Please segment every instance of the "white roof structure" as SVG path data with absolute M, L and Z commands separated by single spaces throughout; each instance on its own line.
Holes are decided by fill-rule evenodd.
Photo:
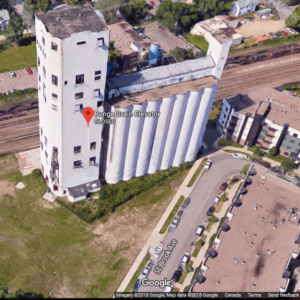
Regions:
M 9 14 L 7 10 L 0 10 L 0 21 L 5 20 L 5 21 L 10 20 L 10 18 Z
M 215 67 L 215 62 L 211 56 L 207 56 L 199 59 L 189 60 L 185 61 L 174 64 L 147 69 L 139 72 L 135 72 L 118 76 L 107 78 L 107 84 L 110 89 L 119 88 L 127 86 L 131 86 L 137 84 L 141 84 L 150 81 L 154 80 L 167 78 L 173 76 L 179 75 L 209 68 Z

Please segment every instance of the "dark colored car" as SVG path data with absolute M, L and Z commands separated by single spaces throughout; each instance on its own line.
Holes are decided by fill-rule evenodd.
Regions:
M 191 199 L 190 198 L 186 198 L 182 206 L 182 209 L 185 209 L 190 203 Z
M 171 281 L 178 282 L 178 281 L 180 278 L 182 274 L 182 271 L 180 270 L 176 270 L 173 275 L 171 279 Z
M 220 187 L 220 190 L 223 191 L 225 191 L 227 189 L 228 185 L 229 184 L 225 182 L 224 181 Z
M 270 168 L 272 166 L 267 162 L 261 161 L 257 161 L 257 163 L 267 168 Z
M 183 213 L 183 211 L 181 210 L 177 213 L 177 217 L 180 218 L 181 218 L 181 217 Z
M 32 75 L 33 73 L 31 69 L 27 66 L 26 65 L 25 69 L 28 74 L 28 75 Z
M 213 206 L 212 206 L 208 209 L 207 214 L 208 216 L 212 216 L 213 215 L 215 211 L 215 207 Z
M 139 279 L 138 278 L 134 285 L 132 289 L 132 292 L 138 292 L 138 290 L 141 284 L 141 280 Z

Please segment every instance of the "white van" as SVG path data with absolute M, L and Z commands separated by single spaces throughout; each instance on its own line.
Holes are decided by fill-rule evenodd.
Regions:
M 202 235 L 204 230 L 203 227 L 204 226 L 199 225 L 196 230 L 195 233 L 196 235 L 201 236 Z

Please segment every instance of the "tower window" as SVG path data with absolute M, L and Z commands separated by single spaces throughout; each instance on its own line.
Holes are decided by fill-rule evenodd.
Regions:
M 86 44 L 86 41 L 81 41 L 83 42 L 78 42 L 77 45 L 81 45 Z
M 40 146 L 41 144 L 41 150 L 43 150 L 43 143 L 41 141 Z
M 47 146 L 47 139 L 45 135 L 45 146 Z
M 102 47 L 104 43 L 104 38 L 98 38 L 97 41 L 97 45 L 98 47 Z
M 58 84 L 58 77 L 54 75 L 52 75 L 52 84 L 57 86 Z
M 92 142 L 90 145 L 90 150 L 96 150 L 96 142 Z
M 46 91 L 46 87 L 44 82 L 43 84 L 43 92 L 45 95 Z
M 44 66 L 43 67 L 43 72 L 45 79 L 46 77 L 46 70 Z
M 39 74 L 39 83 L 41 80 L 41 76 Z
M 80 84 L 84 83 L 84 74 L 79 74 L 81 75 L 76 75 L 76 84 Z
M 98 101 L 97 103 L 97 107 L 101 107 L 103 103 L 103 101 Z
M 78 146 L 74 147 L 74 154 L 78 154 L 81 153 L 81 146 Z
M 91 157 L 90 160 L 90 166 L 94 166 L 96 162 L 96 157 Z
M 76 168 L 80 168 L 82 166 L 82 162 L 80 159 L 79 161 L 75 161 L 74 164 L 74 170 Z
M 38 56 L 38 66 L 40 66 L 40 58 Z
M 48 155 L 46 150 L 45 153 L 46 158 L 48 158 Z
M 45 103 L 46 103 L 46 97 L 47 96 L 43 95 Z
M 44 46 L 45 44 L 45 39 L 46 38 L 42 37 L 42 42 Z
M 51 42 L 51 49 L 57 51 L 57 44 L 53 42 Z
M 75 99 L 79 99 L 83 98 L 84 94 L 83 92 L 79 92 L 81 93 L 76 93 L 75 95 Z
M 79 104 L 75 105 L 75 112 L 81 112 L 83 109 L 83 104 Z
M 99 71 L 95 71 L 95 80 L 100 80 L 101 78 L 101 70 Z
M 68 81 L 64 81 L 64 84 L 67 85 L 68 83 Z
M 94 97 L 99 97 L 100 95 L 100 89 L 95 89 L 94 92 Z
M 58 109 L 57 105 L 52 104 L 52 109 L 56 111 L 58 111 Z
M 43 129 L 41 127 L 41 136 L 43 136 Z
M 57 101 L 58 99 L 58 98 L 57 94 L 53 93 L 52 94 L 52 99 Z

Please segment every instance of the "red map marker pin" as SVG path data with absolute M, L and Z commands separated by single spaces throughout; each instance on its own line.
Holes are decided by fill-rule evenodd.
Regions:
M 94 114 L 94 110 L 90 107 L 85 107 L 87 108 L 84 108 L 82 113 L 87 122 L 88 127 L 90 122 L 90 121 L 92 118 Z

